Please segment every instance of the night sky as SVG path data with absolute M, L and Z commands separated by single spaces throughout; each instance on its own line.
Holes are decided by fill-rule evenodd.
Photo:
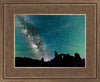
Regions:
M 85 58 L 85 15 L 15 15 L 15 57 L 29 57 L 35 59 L 41 59 L 43 57 L 45 61 L 47 61 L 54 58 L 54 51 L 56 51 L 60 54 L 62 53 L 66 54 L 68 53 L 73 56 L 76 52 L 79 53 L 82 58 Z

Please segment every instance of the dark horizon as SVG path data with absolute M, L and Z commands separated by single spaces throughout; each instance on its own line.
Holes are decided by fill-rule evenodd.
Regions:
M 44 61 L 44 58 L 41 58 L 41 60 L 35 59 L 24 57 L 15 57 L 15 67 L 85 67 L 85 58 L 82 59 L 78 53 L 75 53 L 74 56 L 72 56 L 69 54 L 62 54 L 64 53 L 60 54 L 58 54 L 55 50 L 55 57 L 49 61 Z

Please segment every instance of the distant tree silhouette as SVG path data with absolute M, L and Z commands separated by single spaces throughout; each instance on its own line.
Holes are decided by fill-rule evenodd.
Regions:
M 74 54 L 74 56 L 72 56 L 69 54 L 62 54 L 64 53 L 60 54 L 58 54 L 55 50 L 55 58 L 50 61 L 46 61 L 45 63 L 44 58 L 41 58 L 41 60 L 37 60 L 29 58 L 24 57 L 26 58 L 16 57 L 15 60 L 15 66 L 18 67 L 84 67 L 85 65 L 85 59 L 81 59 L 80 55 L 77 53 Z

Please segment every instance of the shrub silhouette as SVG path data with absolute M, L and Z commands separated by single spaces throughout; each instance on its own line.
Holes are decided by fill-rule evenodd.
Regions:
M 58 54 L 55 50 L 55 58 L 50 61 L 45 62 L 43 57 L 41 60 L 38 60 L 34 59 L 23 57 L 25 58 L 20 57 L 16 57 L 15 60 L 15 66 L 18 67 L 85 67 L 85 59 L 82 59 L 78 53 L 75 53 L 74 56 L 72 56 L 69 54 Z

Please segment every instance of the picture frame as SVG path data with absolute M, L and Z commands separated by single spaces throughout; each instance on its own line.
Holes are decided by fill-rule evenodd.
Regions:
M 23 82 L 21 81 L 28 82 L 32 81 L 37 82 L 52 82 L 50 81 L 57 82 L 74 82 L 72 81 L 79 82 L 99 82 L 100 80 L 100 63 L 99 65 L 100 59 L 100 52 L 99 43 L 100 38 L 99 34 L 100 28 L 99 29 L 100 23 L 99 25 L 100 16 L 99 18 L 100 12 L 100 8 L 99 10 L 100 2 L 99 0 L 76 0 L 52 0 L 54 1 L 48 0 L 38 0 L 40 1 L 34 0 L 27 0 L 23 1 L 23 0 L 18 1 L 14 0 L 0 0 L 0 51 L 0 81 L 3 82 L 7 81 L 14 82 L 18 81 L 19 82 Z M 85 61 L 86 66 L 81 68 L 79 67 L 72 68 L 72 67 L 49 67 L 41 67 L 17 68 L 14 67 L 14 31 L 15 33 L 14 26 L 14 14 L 86 14 L 86 56 L 86 63 Z

